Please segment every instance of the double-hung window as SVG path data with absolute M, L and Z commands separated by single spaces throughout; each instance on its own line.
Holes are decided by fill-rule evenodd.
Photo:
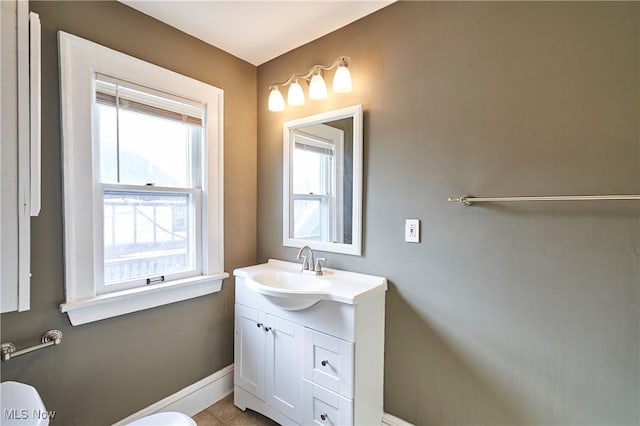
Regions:
M 65 271 L 66 303 L 60 306 L 75 325 L 219 291 L 226 274 L 223 270 L 222 205 L 222 90 L 68 34 L 60 32 L 60 45 L 65 217 Z
M 311 241 L 340 242 L 343 232 L 343 214 L 342 210 L 343 184 L 343 141 L 342 131 L 329 126 L 320 124 L 292 132 L 292 205 L 292 213 L 293 217 L 291 233 L 293 238 Z
M 103 222 L 103 233 L 94 236 L 103 239 L 102 250 L 103 268 L 96 271 L 103 278 L 96 281 L 98 294 L 202 275 L 202 246 L 200 236 L 202 232 L 202 182 L 203 120 L 205 105 L 98 74 L 95 77 L 94 128 L 94 143 L 100 156 L 99 177 L 104 209 L 96 211 L 96 223 Z
M 295 132 L 293 149 L 293 192 L 292 196 L 294 217 L 293 226 L 293 238 L 315 241 L 336 241 L 338 220 L 337 216 L 336 201 L 337 182 L 336 175 L 336 155 L 335 144 L 317 137 L 300 132 Z

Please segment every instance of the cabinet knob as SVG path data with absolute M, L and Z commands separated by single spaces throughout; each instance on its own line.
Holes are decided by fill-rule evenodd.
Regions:
M 327 360 L 322 360 L 321 363 L 322 366 L 327 366 L 329 363 L 329 361 Z
M 320 417 L 322 421 L 326 421 L 328 417 L 329 416 L 325 413 L 324 413 L 320 415 Z
M 263 327 L 263 323 L 257 323 L 257 326 L 258 328 Z
M 265 327 L 264 328 L 265 332 L 267 332 L 271 331 L 272 328 L 267 326 Z

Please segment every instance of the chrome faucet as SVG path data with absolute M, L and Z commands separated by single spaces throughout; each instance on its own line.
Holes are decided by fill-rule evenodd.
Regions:
M 313 253 L 312 249 L 308 246 L 304 245 L 306 246 L 301 247 L 297 255 L 296 259 L 300 260 L 301 256 L 303 260 L 302 263 L 302 272 L 307 271 L 311 271 L 313 267 L 314 258 L 313 257 Z M 305 249 L 308 251 L 309 257 L 303 255 L 303 253 Z
M 302 258 L 302 272 L 319 276 L 323 275 L 321 263 L 319 262 L 327 260 L 324 258 L 317 258 L 314 263 L 313 251 L 310 247 L 305 245 L 299 251 L 297 255 L 296 260 Z M 308 252 L 308 257 L 303 255 L 305 248 Z

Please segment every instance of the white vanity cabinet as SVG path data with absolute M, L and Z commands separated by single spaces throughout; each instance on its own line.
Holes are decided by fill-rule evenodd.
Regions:
M 265 366 L 266 364 L 266 335 L 264 329 L 264 313 L 258 311 L 241 305 L 235 304 L 235 311 L 234 376 L 234 383 L 246 390 L 261 400 L 265 400 L 266 376 Z
M 288 310 L 276 305 L 252 287 L 250 274 L 242 274 L 249 267 L 236 271 L 234 402 L 241 410 L 248 408 L 261 413 L 282 424 L 317 425 L 380 425 L 383 413 L 384 304 L 386 279 L 382 288 L 347 303 L 322 299 L 312 306 L 301 310 Z
M 300 376 L 302 359 L 301 354 L 304 328 L 299 325 L 236 303 L 235 326 L 236 345 L 234 349 L 235 363 L 235 383 L 289 418 L 298 421 L 302 413 L 302 387 L 300 382 L 298 386 L 294 385 Z

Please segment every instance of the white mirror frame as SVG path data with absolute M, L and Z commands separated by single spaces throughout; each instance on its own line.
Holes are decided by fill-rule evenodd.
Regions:
M 302 247 L 306 245 L 315 250 L 362 256 L 362 209 L 363 131 L 363 115 L 362 104 L 348 107 L 294 120 L 283 123 L 283 245 L 290 247 Z M 304 127 L 348 118 L 353 118 L 353 195 L 352 218 L 352 244 L 316 241 L 292 238 L 289 234 L 290 226 L 290 220 L 293 216 L 292 211 L 292 182 L 291 178 L 293 165 L 291 159 L 290 134 L 292 130 Z

